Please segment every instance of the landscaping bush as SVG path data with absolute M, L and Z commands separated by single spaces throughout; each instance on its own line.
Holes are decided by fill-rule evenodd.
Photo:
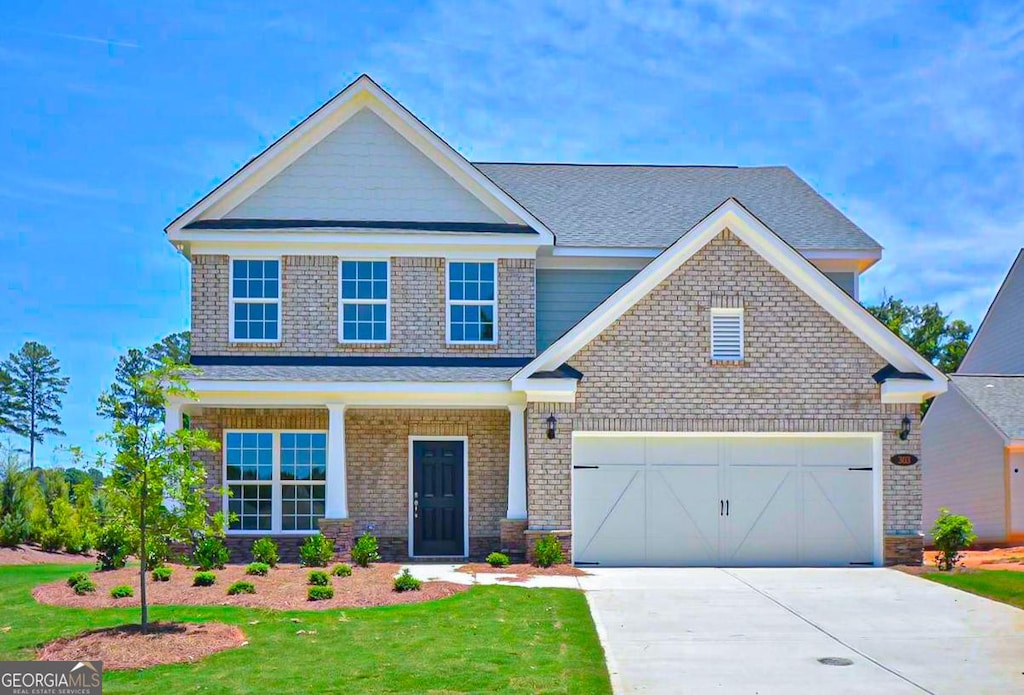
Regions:
M 159 582 L 166 582 L 170 581 L 172 574 L 172 569 L 168 567 L 157 567 L 152 570 L 151 576 L 153 580 Z
M 70 576 L 67 580 L 67 585 L 72 588 L 73 588 L 79 583 L 83 581 L 89 580 L 89 575 L 84 572 L 76 572 Z
M 264 562 L 253 562 L 246 566 L 246 574 L 253 576 L 265 576 L 269 573 L 270 565 Z
M 254 563 L 261 563 L 271 567 L 276 567 L 279 560 L 278 546 L 270 537 L 262 537 L 253 542 L 251 551 L 252 555 L 252 559 Z
M 228 595 L 251 594 L 255 594 L 256 590 L 254 585 L 251 581 L 240 580 L 235 582 L 228 588 L 227 593 Z
M 330 583 L 329 575 L 325 572 L 320 570 L 313 570 L 308 575 L 308 584 L 319 586 L 328 586 Z
M 334 542 L 321 534 L 315 534 L 307 537 L 301 546 L 299 552 L 301 560 L 301 565 L 309 567 L 326 567 L 333 558 L 334 554 Z
M 417 591 L 421 589 L 422 582 L 411 575 L 410 569 L 406 568 L 399 575 L 394 578 L 393 583 L 393 588 L 395 592 Z
M 126 585 L 118 585 L 110 589 L 110 596 L 115 599 L 128 598 L 132 597 L 134 594 L 133 587 Z
M 129 542 L 124 527 L 117 523 L 109 523 L 102 527 L 96 537 L 95 546 L 97 553 L 97 570 L 113 570 L 122 568 L 126 565 L 128 556 L 130 552 Z
M 223 541 L 215 536 L 204 536 L 195 544 L 192 557 L 193 562 L 200 571 L 208 571 L 214 569 L 223 569 L 229 559 L 229 553 Z
M 211 571 L 200 571 L 195 573 L 193 580 L 193 586 L 200 587 L 205 587 L 212 586 L 216 580 L 216 575 Z
M 371 563 L 380 559 L 378 548 L 378 542 L 377 538 L 367 531 L 363 533 L 353 546 L 351 553 L 351 557 L 353 562 L 361 567 L 368 567 Z
M 74 585 L 73 590 L 78 595 L 83 595 L 95 592 L 96 588 L 96 584 L 89 578 L 87 577 Z
M 346 563 L 342 563 L 335 566 L 332 570 L 332 575 L 339 577 L 348 577 L 352 575 L 352 567 Z
M 550 567 L 553 565 L 563 563 L 565 560 L 561 545 L 556 537 L 552 534 L 548 534 L 538 538 L 535 543 L 535 564 L 540 567 Z
M 308 588 L 307 595 L 308 600 L 313 601 L 328 600 L 334 598 L 334 589 L 330 586 L 323 586 L 315 585 Z
M 944 507 L 939 509 L 939 515 L 931 530 L 934 545 L 938 552 L 936 563 L 939 570 L 946 571 L 952 570 L 962 557 L 962 552 L 971 546 L 977 537 L 973 530 L 973 525 L 967 516 L 952 514 L 949 509 Z
M 492 552 L 487 556 L 486 561 L 490 566 L 497 568 L 502 567 L 506 567 L 510 565 L 510 558 L 506 554 L 499 552 Z
M 29 536 L 29 523 L 21 513 L 10 512 L 4 515 L 0 521 L 0 546 L 9 547 L 14 547 L 28 540 Z
M 42 549 L 47 552 L 58 552 L 64 546 L 64 539 L 60 528 L 56 526 L 49 526 L 42 529 L 39 535 L 39 543 Z

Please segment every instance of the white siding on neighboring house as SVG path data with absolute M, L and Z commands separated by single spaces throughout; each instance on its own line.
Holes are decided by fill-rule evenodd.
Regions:
M 372 111 L 365 109 L 356 114 L 226 215 L 230 218 L 477 222 L 500 223 L 500 218 Z
M 1024 374 L 1024 250 L 1022 250 L 1015 261 L 976 335 L 968 352 L 957 371 L 962 374 Z
M 922 431 L 923 528 L 927 534 L 933 524 L 940 507 L 948 507 L 952 512 L 968 516 L 974 524 L 980 540 L 1003 540 L 1006 536 L 1006 521 L 1004 438 L 965 398 L 952 383 L 948 392 L 936 398 L 924 419 Z

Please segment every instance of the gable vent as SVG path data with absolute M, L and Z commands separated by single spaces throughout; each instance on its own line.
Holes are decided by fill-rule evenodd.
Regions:
M 743 309 L 711 309 L 711 359 L 717 361 L 743 361 Z

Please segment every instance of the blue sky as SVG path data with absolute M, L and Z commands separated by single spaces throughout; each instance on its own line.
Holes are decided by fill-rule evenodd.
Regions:
M 862 298 L 871 301 L 887 290 L 914 302 L 935 301 L 976 325 L 1024 238 L 1024 9 L 1017 3 L 750 2 L 739 0 L 671 3 L 442 1 L 430 3 L 218 3 L 43 3 L 7 1 L 0 8 L 0 273 L 6 289 L 0 305 L 0 352 L 7 354 L 29 338 L 51 345 L 72 381 L 64 411 L 66 443 L 91 446 L 104 424 L 94 416 L 96 395 L 109 383 L 118 354 L 188 326 L 188 267 L 162 237 L 167 222 L 362 72 L 368 73 L 470 159 L 647 163 L 788 164 L 886 247 L 885 259 L 864 277 Z

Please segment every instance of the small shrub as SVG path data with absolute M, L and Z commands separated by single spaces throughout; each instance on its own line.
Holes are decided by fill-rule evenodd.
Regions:
M 125 530 L 120 524 L 112 523 L 101 528 L 95 540 L 95 547 L 97 551 L 97 569 L 105 571 L 123 568 L 126 564 L 130 550 Z
M 166 582 L 170 581 L 172 574 L 172 569 L 168 567 L 157 567 L 152 570 L 151 576 L 153 580 L 159 582 Z
M 308 600 L 313 601 L 328 600 L 334 598 L 334 591 L 332 586 L 326 586 L 315 585 L 308 587 L 307 596 Z
M 307 537 L 301 546 L 299 552 L 301 560 L 301 565 L 309 567 L 326 567 L 333 558 L 334 552 L 334 542 L 321 534 L 315 534 Z
M 235 582 L 228 588 L 227 593 L 228 595 L 251 594 L 255 594 L 256 590 L 254 585 L 251 581 L 240 580 Z
M 63 529 L 62 536 L 63 548 L 67 553 L 76 554 L 83 554 L 87 553 L 92 549 L 93 541 L 89 531 L 76 524 Z
M 552 534 L 548 534 L 538 538 L 535 543 L 535 564 L 540 567 L 550 567 L 553 565 L 563 563 L 565 560 L 561 545 L 556 537 Z
M 329 575 L 325 572 L 320 570 L 313 570 L 308 575 L 308 584 L 319 586 L 328 586 L 330 583 Z
M 938 551 L 937 560 L 938 569 L 944 571 L 951 571 L 961 559 L 963 551 L 970 547 L 977 538 L 973 530 L 973 525 L 967 516 L 952 514 L 949 509 L 944 507 L 939 509 L 939 516 L 931 529 L 934 545 Z
M 83 595 L 95 592 L 96 588 L 96 584 L 89 578 L 87 577 L 73 586 L 73 590 L 78 595 Z
M 72 588 L 73 588 L 79 583 L 83 581 L 89 580 L 89 574 L 82 572 L 76 572 L 70 576 L 67 580 L 67 585 Z
M 377 538 L 367 531 L 356 541 L 351 551 L 351 557 L 353 562 L 361 567 L 368 567 L 371 563 L 379 560 L 380 556 L 378 550 L 378 542 Z
M 246 574 L 252 576 L 266 576 L 269 572 L 270 566 L 268 563 L 260 562 L 253 562 L 246 566 Z
M 28 540 L 30 530 L 28 522 L 20 512 L 7 512 L 0 521 L 0 546 L 9 547 L 14 547 Z
M 487 556 L 486 561 L 490 566 L 497 568 L 502 567 L 506 567 L 510 565 L 510 558 L 506 554 L 499 552 L 492 552 Z
M 132 597 L 134 594 L 132 587 L 127 585 L 119 585 L 110 589 L 110 596 L 115 599 L 128 598 Z
M 270 567 L 276 567 L 279 560 L 278 546 L 270 537 L 262 537 L 254 541 L 251 549 L 253 562 L 265 564 Z
M 47 552 L 58 552 L 64 546 L 64 535 L 59 527 L 55 526 L 50 526 L 42 530 L 39 536 L 39 543 L 42 549 Z
M 198 587 L 205 587 L 212 586 L 216 580 L 216 575 L 211 571 L 200 571 L 195 573 L 193 580 L 193 586 Z
M 409 569 L 405 568 L 393 581 L 393 588 L 395 592 L 417 591 L 421 589 L 422 583 L 420 580 L 413 577 Z
M 208 571 L 214 569 L 223 569 L 229 559 L 229 553 L 222 540 L 214 536 L 205 536 L 196 543 L 192 558 L 195 565 L 200 571 Z
M 332 575 L 339 577 L 348 577 L 352 575 L 352 567 L 346 563 L 342 563 L 335 566 L 332 570 Z

